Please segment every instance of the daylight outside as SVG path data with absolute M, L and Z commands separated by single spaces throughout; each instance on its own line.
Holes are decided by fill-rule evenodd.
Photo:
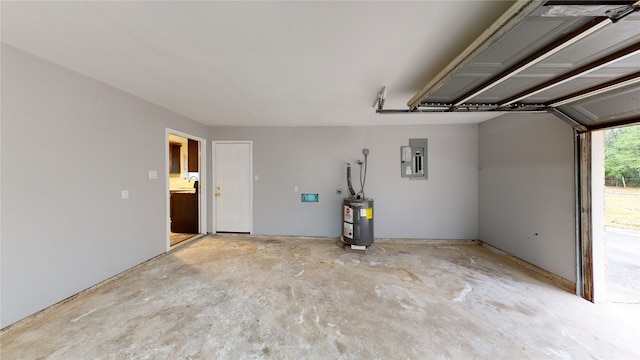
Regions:
M 605 215 L 606 258 L 607 262 L 606 274 L 607 290 L 607 301 L 617 303 L 640 303 L 640 125 L 606 130 L 604 134 L 605 142 Z

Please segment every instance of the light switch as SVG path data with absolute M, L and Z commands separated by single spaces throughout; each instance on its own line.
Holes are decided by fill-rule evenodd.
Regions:
M 122 195 L 122 199 L 127 199 L 129 198 L 129 194 L 128 190 L 122 190 L 121 195 Z
M 296 192 L 297 193 L 299 189 L 298 186 L 294 186 L 294 192 Z
M 148 171 L 148 179 L 157 179 L 157 171 Z

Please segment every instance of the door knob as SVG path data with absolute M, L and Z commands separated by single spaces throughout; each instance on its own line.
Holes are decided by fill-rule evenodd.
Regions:
M 219 193 L 215 193 L 215 196 L 219 196 L 222 194 Z

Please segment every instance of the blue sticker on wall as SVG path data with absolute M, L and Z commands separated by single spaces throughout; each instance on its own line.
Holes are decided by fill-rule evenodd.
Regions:
M 304 202 L 318 202 L 318 194 L 302 194 L 301 197 L 301 201 Z

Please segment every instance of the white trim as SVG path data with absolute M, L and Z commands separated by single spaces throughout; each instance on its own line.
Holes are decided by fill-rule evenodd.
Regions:
M 249 228 L 249 233 L 253 235 L 253 210 L 254 206 L 253 199 L 254 201 L 253 186 L 254 181 L 253 166 L 253 140 L 228 140 L 226 141 L 212 141 L 212 157 L 211 161 L 212 167 L 212 171 L 211 188 L 213 193 L 215 193 L 215 173 L 215 154 L 216 144 L 248 144 L 250 149 L 249 156 L 249 167 L 250 177 L 249 182 L 250 190 Z M 216 233 L 217 231 L 216 211 L 217 205 L 217 199 L 214 195 L 212 198 L 212 233 Z
M 200 188 L 198 201 L 199 207 L 199 233 L 204 235 L 207 231 L 207 171 L 206 166 L 207 162 L 207 140 L 197 136 L 169 128 L 165 128 L 165 170 L 164 175 L 166 203 L 166 251 L 170 251 L 170 209 L 169 158 L 169 134 L 177 135 L 186 138 L 199 141 L 199 182 Z
M 592 266 L 593 290 L 593 302 L 598 303 L 607 302 L 607 279 L 606 275 L 607 269 L 606 245 L 605 232 L 605 205 L 604 201 L 605 195 L 605 153 L 604 130 L 591 132 L 591 196 L 592 220 L 591 225 L 592 241 L 591 262 Z

